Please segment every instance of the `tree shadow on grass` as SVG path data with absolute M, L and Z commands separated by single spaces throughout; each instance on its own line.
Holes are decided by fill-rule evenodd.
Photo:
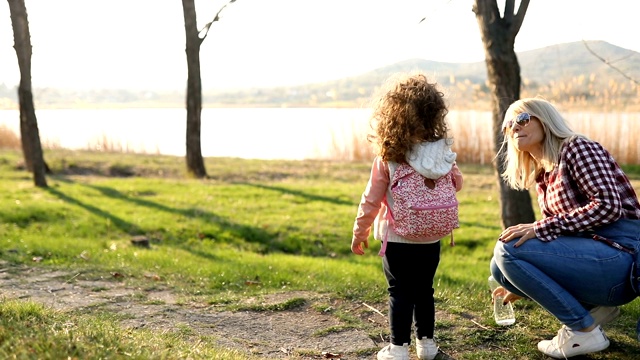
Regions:
M 214 226 L 208 229 L 194 229 L 192 233 L 185 236 L 205 240 L 221 240 L 230 243 L 240 238 L 243 243 L 261 245 L 258 249 L 252 248 L 252 250 L 264 253 L 274 251 L 278 251 L 286 253 L 293 253 L 298 251 L 287 244 L 272 241 L 279 235 L 259 227 L 238 224 L 214 213 L 197 208 L 179 209 L 173 208 L 160 203 L 128 195 L 114 188 L 83 183 L 78 183 L 66 178 L 59 178 L 56 180 L 70 184 L 76 184 L 96 190 L 105 196 L 114 199 L 134 204 L 141 207 L 145 207 L 155 211 L 159 211 L 201 221 Z M 103 209 L 91 204 L 80 201 L 54 188 L 50 187 L 46 189 L 53 195 L 68 203 L 78 206 L 96 215 L 110 220 L 120 230 L 133 236 L 138 235 L 144 235 L 157 232 L 157 229 L 144 229 Z M 239 247 L 244 245 L 238 242 Z M 188 251 L 193 251 L 187 248 Z
M 249 183 L 244 182 L 239 184 L 245 185 L 267 190 L 276 191 L 280 192 L 284 194 L 296 196 L 304 198 L 311 201 L 319 201 L 331 203 L 336 205 L 340 205 L 357 206 L 354 202 L 332 197 L 330 197 L 312 194 L 301 191 L 289 189 L 284 187 L 272 186 L 265 185 L 261 184 Z
M 90 204 L 78 200 L 52 187 L 47 187 L 46 191 L 64 201 L 82 208 L 98 216 L 108 219 L 119 229 L 127 233 L 134 235 L 143 233 L 143 230 L 137 226 L 121 218 Z

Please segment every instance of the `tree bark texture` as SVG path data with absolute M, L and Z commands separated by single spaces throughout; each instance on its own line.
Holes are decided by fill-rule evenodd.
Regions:
M 497 0 L 475 0 L 473 9 L 477 19 L 485 52 L 485 59 L 487 70 L 487 76 L 491 92 L 491 98 L 493 121 L 494 147 L 498 160 L 494 165 L 497 174 L 499 186 L 502 226 L 507 227 L 523 223 L 530 223 L 536 220 L 529 191 L 511 189 L 500 176 L 505 171 L 501 153 L 503 140 L 502 125 L 504 115 L 509 105 L 520 98 L 520 89 L 521 85 L 520 68 L 514 48 L 515 40 L 523 21 L 530 0 L 521 0 L 518 12 L 514 14 L 514 0 L 505 0 L 504 17 L 500 16 Z
M 194 0 L 182 0 L 183 8 L 186 39 L 186 52 L 188 73 L 186 97 L 187 117 L 186 144 L 186 153 L 187 169 L 190 174 L 198 178 L 203 178 L 207 176 L 201 150 L 201 126 L 202 92 L 200 58 L 200 47 L 202 42 L 197 27 L 196 13 Z
M 27 13 L 24 0 L 8 0 L 9 5 L 14 37 L 14 46 L 17 56 L 21 76 L 18 91 L 20 115 L 20 123 L 21 141 L 26 168 L 33 173 L 35 185 L 39 187 L 47 187 L 45 172 L 46 169 L 40 140 L 38 127 L 32 93 L 31 74 L 31 66 L 32 48 L 30 40 L 30 34 Z

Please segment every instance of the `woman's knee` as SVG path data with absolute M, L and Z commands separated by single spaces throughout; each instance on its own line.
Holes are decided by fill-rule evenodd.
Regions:
M 494 248 L 493 256 L 494 260 L 498 265 L 499 266 L 504 258 L 509 255 L 508 248 L 508 243 L 504 243 L 500 241 L 496 241 Z
M 490 269 L 490 274 L 496 279 L 500 278 L 502 275 L 502 273 L 498 266 L 496 262 L 495 257 L 493 257 L 490 262 L 489 271 Z

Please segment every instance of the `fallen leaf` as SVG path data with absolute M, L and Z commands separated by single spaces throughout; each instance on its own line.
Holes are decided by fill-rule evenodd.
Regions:
M 247 280 L 245 281 L 245 285 L 257 285 L 261 284 L 261 282 L 258 275 L 257 274 L 253 280 Z
M 340 354 L 336 354 L 328 352 L 322 352 L 323 357 L 326 359 L 339 359 L 343 356 Z
M 43 259 L 43 257 L 33 257 L 32 260 L 34 262 L 41 262 Z
M 131 239 L 131 243 L 135 246 L 141 247 L 150 248 L 150 243 L 149 238 L 148 238 L 145 236 L 136 236 Z
M 145 274 L 144 277 L 150 279 L 157 281 L 161 280 L 160 276 L 156 274 Z

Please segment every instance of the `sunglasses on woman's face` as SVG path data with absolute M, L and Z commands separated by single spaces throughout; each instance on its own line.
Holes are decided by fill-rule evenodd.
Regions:
M 515 118 L 507 121 L 503 124 L 503 134 L 505 133 L 507 129 L 512 130 L 514 125 L 516 124 L 522 127 L 526 126 L 530 123 L 531 117 L 532 116 L 528 113 L 525 112 L 518 114 Z

